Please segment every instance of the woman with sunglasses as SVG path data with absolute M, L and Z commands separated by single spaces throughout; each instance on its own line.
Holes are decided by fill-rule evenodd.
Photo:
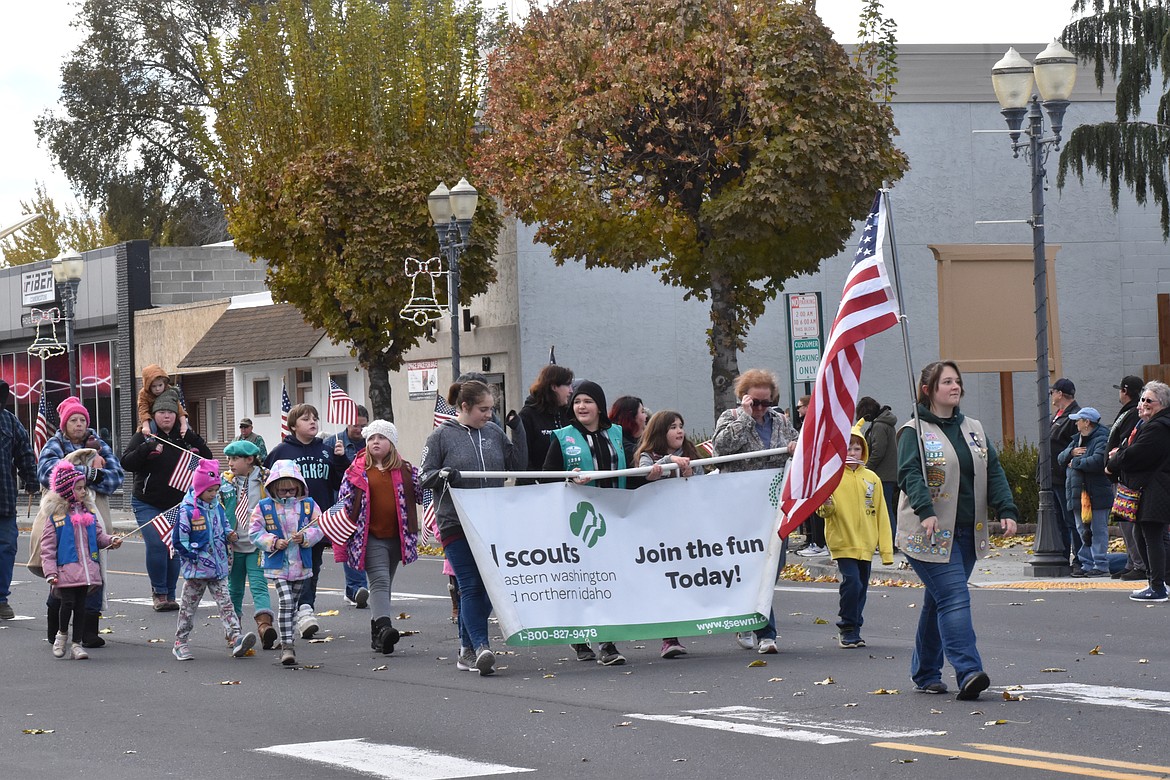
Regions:
M 786 416 L 774 406 L 778 395 L 778 381 L 770 371 L 753 369 L 744 372 L 736 381 L 735 392 L 741 405 L 720 414 L 712 441 L 714 454 L 720 456 L 771 449 L 782 449 L 786 451 L 759 458 L 728 462 L 720 465 L 721 472 L 734 472 L 783 467 L 795 449 L 798 435 Z M 737 633 L 737 641 L 742 648 L 750 650 L 755 646 L 760 654 L 776 654 L 776 622 L 773 610 L 766 628 Z M 785 539 L 779 566 L 783 568 L 787 543 Z
M 1141 491 L 1136 520 L 1138 549 L 1147 564 L 1148 587 L 1136 590 L 1130 596 L 1131 600 L 1142 602 L 1166 602 L 1168 598 L 1166 583 L 1166 557 L 1164 541 L 1170 519 L 1170 386 L 1153 380 L 1143 387 L 1137 407 L 1140 421 L 1126 444 L 1111 454 L 1108 471 L 1119 475 L 1119 483 Z

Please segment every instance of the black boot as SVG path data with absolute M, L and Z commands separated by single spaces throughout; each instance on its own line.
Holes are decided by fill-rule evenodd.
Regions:
M 384 654 L 393 654 L 395 644 L 399 641 L 400 633 L 392 626 L 391 617 L 381 617 L 372 622 L 372 643 L 373 649 Z
M 371 649 L 377 651 L 381 648 L 378 641 L 379 632 L 379 628 L 376 621 L 372 619 L 370 622 L 371 626 Z
M 50 603 L 47 607 L 47 638 L 50 643 L 54 642 L 59 629 L 60 603 L 59 600 L 55 606 Z
M 81 644 L 85 648 L 98 648 L 102 647 L 106 644 L 104 639 L 99 635 L 99 628 L 100 612 L 86 611 L 83 618 L 84 622 L 83 627 L 83 639 Z

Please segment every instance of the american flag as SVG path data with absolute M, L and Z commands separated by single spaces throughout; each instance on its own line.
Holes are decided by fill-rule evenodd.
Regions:
M 819 366 L 801 434 L 783 485 L 780 504 L 782 518 L 779 535 L 784 538 L 829 497 L 841 479 L 856 405 L 866 339 L 897 324 L 900 312 L 886 272 L 882 254 L 885 232 L 886 205 L 883 193 L 879 191 L 866 221 L 854 262 L 849 272 L 837 314 L 829 333 L 825 354 Z
M 192 487 L 193 473 L 197 470 L 200 459 L 196 453 L 184 450 L 177 463 L 168 482 L 169 486 L 184 492 Z
M 34 452 L 38 457 L 51 434 L 50 410 L 47 403 L 46 394 L 42 392 L 38 406 L 37 416 L 34 424 L 33 439 Z
M 713 440 L 709 439 L 696 445 L 696 449 L 702 458 L 708 458 L 714 456 Z
M 356 523 L 350 519 L 343 501 L 339 501 L 328 510 L 322 513 L 318 522 L 319 526 L 332 543 L 339 545 L 345 545 L 357 529 Z
M 287 437 L 290 433 L 288 426 L 288 414 L 291 408 L 291 403 L 288 395 L 285 381 L 282 378 L 281 422 L 281 432 L 282 438 Z
M 237 525 L 241 525 L 245 523 L 250 519 L 251 511 L 248 500 L 246 483 L 244 489 L 237 491 L 237 500 L 235 512 L 235 516 L 237 520 Z
M 357 425 L 357 405 L 334 380 L 330 378 L 330 392 L 327 410 L 327 419 L 330 423 L 340 425 Z
M 437 528 L 437 508 L 432 490 L 426 489 L 422 491 L 423 519 L 424 528 Z M 454 419 L 458 411 L 452 406 L 440 395 L 436 393 L 436 399 L 433 420 L 433 427 L 437 428 L 446 420 Z
M 150 525 L 157 531 L 162 541 L 168 550 L 168 558 L 174 555 L 172 533 L 174 527 L 178 520 L 179 512 L 179 505 L 177 505 L 156 516 L 150 521 Z

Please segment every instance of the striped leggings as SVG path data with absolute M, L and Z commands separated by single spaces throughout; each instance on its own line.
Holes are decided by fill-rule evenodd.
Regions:
M 277 591 L 279 603 L 278 616 L 278 628 L 283 648 L 292 648 L 295 641 L 295 621 L 297 610 L 297 603 L 306 580 L 294 580 L 274 579 L 273 583 Z

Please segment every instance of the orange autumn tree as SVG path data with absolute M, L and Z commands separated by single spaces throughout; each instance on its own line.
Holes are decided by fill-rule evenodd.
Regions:
M 895 131 L 890 108 L 872 99 L 874 85 L 850 60 L 809 3 L 768 0 L 560 0 L 541 10 L 533 4 L 524 25 L 510 28 L 489 58 L 485 135 L 473 165 L 486 188 L 527 224 L 539 224 L 535 238 L 549 245 L 558 265 L 570 260 L 627 270 L 650 266 L 662 281 L 710 304 L 709 342 L 715 415 L 734 404 L 732 386 L 748 331 L 790 277 L 816 270 L 823 259 L 840 253 L 882 184 L 901 178 L 909 163 L 892 142 Z

